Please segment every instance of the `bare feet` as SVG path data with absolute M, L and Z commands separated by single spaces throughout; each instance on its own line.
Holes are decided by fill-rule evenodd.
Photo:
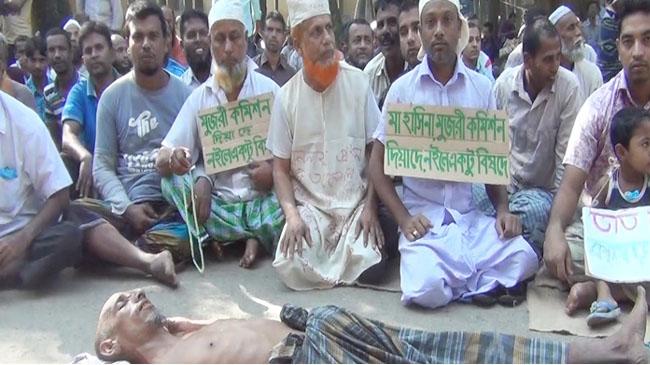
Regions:
M 591 281 L 576 283 L 571 288 L 566 301 L 565 312 L 570 316 L 580 309 L 588 309 L 593 301 L 597 300 L 597 284 Z
M 609 338 L 611 350 L 615 355 L 620 355 L 620 359 L 628 363 L 648 363 L 649 359 L 644 343 L 648 306 L 647 306 L 645 289 L 639 285 L 637 288 L 637 296 L 634 307 L 623 324 L 620 330 Z
M 246 241 L 246 246 L 245 251 L 239 263 L 240 267 L 245 268 L 250 268 L 255 261 L 257 257 L 259 249 L 259 240 L 252 238 Z
M 210 243 L 210 247 L 212 252 L 218 260 L 221 260 L 223 257 L 223 250 L 221 246 L 221 243 L 214 240 L 213 239 Z
M 176 276 L 175 268 L 171 253 L 166 250 L 162 252 L 154 255 L 154 259 L 151 261 L 149 268 L 149 273 L 155 277 L 158 280 L 163 283 L 172 287 L 176 287 L 178 284 Z

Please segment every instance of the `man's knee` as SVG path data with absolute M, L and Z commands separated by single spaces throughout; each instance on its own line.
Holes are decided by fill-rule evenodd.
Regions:
M 406 305 L 413 303 L 424 307 L 433 308 L 444 306 L 451 302 L 453 297 L 451 289 L 447 284 L 445 278 L 440 275 L 429 275 L 414 279 L 408 279 L 406 284 L 402 278 L 403 285 L 402 286 L 403 293 L 402 298 L 402 303 Z

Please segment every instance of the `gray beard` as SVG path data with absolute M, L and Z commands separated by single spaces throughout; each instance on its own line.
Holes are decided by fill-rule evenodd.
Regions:
M 247 73 L 247 61 L 245 58 L 243 61 L 231 67 L 227 66 L 223 66 L 215 63 L 216 65 L 216 71 L 215 76 L 225 76 L 226 80 L 220 80 L 218 77 L 219 86 L 223 88 L 227 93 L 231 92 L 244 81 Z
M 568 48 L 564 42 L 562 42 L 562 52 L 563 56 L 573 63 L 581 61 L 585 58 L 586 47 L 584 42 L 578 47 Z

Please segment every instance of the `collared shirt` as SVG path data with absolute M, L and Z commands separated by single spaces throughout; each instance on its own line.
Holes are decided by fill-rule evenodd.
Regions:
M 54 81 L 46 86 L 43 93 L 45 104 L 45 119 L 46 123 L 56 123 L 61 125 L 62 121 L 61 116 L 66 100 L 67 96 L 61 93 L 58 76 Z M 79 79 L 79 73 L 75 71 L 74 76 L 75 80 L 73 86 Z
M 423 62 L 414 69 L 396 80 L 391 87 L 386 97 L 385 104 L 392 103 L 410 103 L 419 105 L 454 106 L 469 108 L 496 109 L 494 98 L 491 94 L 491 83 L 486 77 L 468 69 L 458 57 L 453 77 L 444 85 L 436 80 L 431 71 L 428 62 Z M 434 212 L 428 211 L 429 216 L 434 217 L 434 227 L 439 227 L 445 216 L 445 212 L 449 212 L 457 221 L 459 214 L 464 214 L 476 208 L 472 199 L 471 184 L 467 183 L 404 177 L 403 182 L 404 189 L 403 196 L 403 202 L 412 215 L 435 206 L 439 207 Z M 388 111 L 384 106 L 380 123 L 375 132 L 374 136 L 381 144 L 386 144 L 386 135 L 385 131 L 388 120 Z
M 164 67 L 165 71 L 166 70 L 173 75 L 180 78 L 185 72 L 187 68 L 185 67 L 177 61 L 172 57 L 168 57 L 167 63 Z
M 72 182 L 46 127 L 38 121 L 38 116 L 35 112 L 4 93 L 0 92 L 0 192 L 0 238 L 19 230 L 29 223 L 43 207 L 47 199 L 60 190 L 70 186 Z
M 111 30 L 120 31 L 124 20 L 124 16 L 121 1 L 119 0 L 76 0 L 76 10 L 86 14 L 92 20 L 106 24 Z
M 46 107 L 45 101 L 44 94 L 39 91 L 34 81 L 32 76 L 30 76 L 25 84 L 30 90 L 33 95 L 35 100 L 37 113 L 43 122 L 47 121 L 45 113 Z M 47 77 L 45 85 L 51 84 L 52 80 L 48 73 L 46 76 Z
M 562 160 L 575 119 L 583 100 L 577 78 L 569 71 L 563 68 L 559 68 L 553 84 L 540 91 L 533 102 L 524 87 L 524 67 L 521 65 L 504 71 L 495 84 L 494 92 L 498 109 L 506 110 L 509 118 L 511 146 L 510 162 L 511 182 L 511 192 L 527 188 L 540 188 L 556 193 L 564 170 Z
M 200 86 L 203 83 L 195 76 L 191 67 L 188 67 L 186 71 L 180 77 L 184 84 L 188 86 L 193 90 Z M 210 76 L 207 78 L 209 78 L 213 75 L 213 71 L 211 68 Z
M 385 56 L 381 53 L 380 53 L 368 62 L 363 71 L 365 73 L 370 77 L 370 83 L 377 102 L 380 108 L 383 104 L 385 96 L 391 84 L 391 82 L 386 69 L 386 61 Z M 405 61 L 404 70 L 408 69 L 408 65 Z
M 610 161 L 616 161 L 613 153 L 609 133 L 611 120 L 616 113 L 625 107 L 638 106 L 631 97 L 624 70 L 623 70 L 589 97 L 579 111 L 569 140 L 563 164 L 575 166 L 589 175 L 586 182 L 586 191 L 592 196 L 596 194 L 598 189 L 597 183 L 608 171 L 610 167 Z M 650 102 L 642 107 L 650 111 Z
M 192 161 L 198 168 L 194 171 L 200 176 L 205 176 L 200 139 L 196 120 L 200 111 L 228 103 L 226 93 L 222 88 L 215 84 L 215 80 L 211 77 L 192 92 L 183 105 L 170 130 L 162 142 L 164 147 L 186 147 L 191 151 Z M 213 184 L 213 194 L 228 202 L 248 201 L 260 196 L 259 192 L 255 190 L 247 167 L 221 172 L 210 177 Z M 260 73 L 255 72 L 255 68 L 251 67 L 249 60 L 249 65 L 244 83 L 240 92 L 238 99 L 250 98 L 268 93 L 276 94 L 279 88 L 275 82 Z
M 274 81 L 280 86 L 282 86 L 290 79 L 295 75 L 296 71 L 293 67 L 290 66 L 283 55 L 280 55 L 280 61 L 275 71 L 273 70 L 265 53 L 264 52 L 254 58 L 254 62 L 260 67 L 256 71 L 270 78 Z
M 63 123 L 67 120 L 76 122 L 80 124 L 82 131 L 81 136 L 81 140 L 86 148 L 90 153 L 94 153 L 94 149 L 96 132 L 96 118 L 98 102 L 99 98 L 96 93 L 95 86 L 91 79 L 80 78 L 75 85 L 71 88 L 62 111 L 61 120 Z M 116 81 L 120 77 L 118 71 L 113 68 L 113 75 Z

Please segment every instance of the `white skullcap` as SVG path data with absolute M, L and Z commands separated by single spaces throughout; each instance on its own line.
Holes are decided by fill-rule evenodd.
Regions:
M 238 21 L 245 26 L 243 7 L 241 0 L 216 0 L 213 4 L 209 13 L 208 18 L 209 28 L 211 29 L 214 24 L 219 21 L 224 20 L 233 20 Z
M 316 16 L 325 15 L 330 15 L 329 4 L 327 0 L 287 0 L 289 15 L 289 22 L 292 28 L 298 25 L 304 21 Z
M 562 17 L 566 16 L 565 15 L 573 13 L 573 11 L 569 8 L 567 6 L 561 5 L 552 13 L 549 17 L 550 22 L 554 25 L 556 25 Z
M 461 6 L 459 0 L 446 0 L 454 5 L 458 11 L 458 15 L 461 21 L 461 31 L 456 52 L 459 56 L 467 45 L 469 40 L 469 32 L 468 21 L 461 12 Z M 422 11 L 427 4 L 433 0 L 419 0 L 419 12 L 420 18 L 422 15 Z M 421 59 L 424 58 L 424 52 L 421 48 Z
M 71 19 L 67 21 L 63 27 L 63 30 L 68 31 L 71 26 L 76 26 L 79 30 L 81 27 L 81 26 L 75 19 Z

